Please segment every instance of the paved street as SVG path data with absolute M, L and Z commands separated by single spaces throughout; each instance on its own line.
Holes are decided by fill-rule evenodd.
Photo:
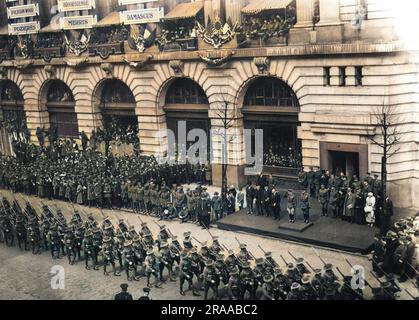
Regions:
M 52 260 L 49 252 L 34 257 L 30 252 L 21 252 L 15 248 L 6 248 L 4 244 L 0 244 L 0 299 L 112 299 L 114 294 L 118 292 L 120 283 L 126 282 L 126 277 L 104 276 L 102 267 L 100 271 L 86 270 L 83 263 L 79 263 L 73 266 L 68 265 L 67 260 Z M 237 249 L 236 237 L 242 242 L 247 243 L 250 251 L 257 257 L 262 255 L 259 245 L 266 251 L 272 251 L 274 259 L 284 267 L 280 254 L 288 261 L 293 261 L 286 251 L 292 252 L 296 256 L 302 256 L 314 267 L 321 267 L 322 263 L 312 248 L 307 246 L 252 235 L 212 229 L 212 234 L 220 236 L 220 242 L 229 248 Z M 320 248 L 316 248 L 317 253 L 326 261 L 338 267 L 346 274 L 350 274 L 350 269 L 344 258 L 355 264 L 365 267 L 367 280 L 374 286 L 378 286 L 377 281 L 370 274 L 370 263 L 366 257 L 337 252 Z M 195 224 L 182 224 L 175 221 L 165 223 L 173 234 L 180 236 L 186 231 L 191 231 L 193 235 L 201 241 L 210 241 L 210 235 Z M 184 297 L 179 294 L 178 287 L 178 282 L 174 283 L 166 282 L 161 289 L 152 288 L 151 299 L 175 299 L 180 300 L 193 298 L 190 292 Z M 51 290 L 51 267 L 60 263 L 65 269 L 65 290 Z M 138 230 L 140 226 L 140 221 L 136 215 L 123 211 L 117 211 L 103 210 L 105 214 L 115 221 L 119 218 L 124 218 Z M 69 217 L 72 211 L 71 205 L 65 202 L 53 201 L 44 201 L 54 210 L 58 207 L 62 209 L 65 215 Z M 131 282 L 129 290 L 135 298 L 139 297 L 145 284 L 145 278 L 137 282 Z M 83 214 L 92 213 L 99 222 L 103 219 L 99 210 L 76 206 Z M 154 218 L 141 216 L 142 220 L 147 221 L 155 236 L 157 234 L 158 228 Z M 39 208 L 40 202 L 39 198 L 31 197 L 30 200 L 35 208 Z M 405 283 L 404 287 L 408 288 L 410 292 L 417 294 L 411 283 Z M 12 200 L 12 194 L 3 190 L 2 194 Z M 401 299 L 409 299 L 404 291 L 401 295 Z M 26 200 L 18 195 L 17 200 L 22 203 Z M 365 289 L 366 296 L 370 296 L 370 289 Z

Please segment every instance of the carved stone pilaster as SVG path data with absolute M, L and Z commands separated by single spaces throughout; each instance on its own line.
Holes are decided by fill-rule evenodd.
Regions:
M 3 80 L 4 80 L 8 78 L 7 73 L 7 69 L 3 66 L 1 66 L 0 69 L 0 79 Z
M 173 70 L 176 75 L 183 75 L 183 65 L 184 67 L 183 61 L 179 60 L 171 60 L 169 63 L 170 68 Z
M 255 57 L 253 61 L 257 68 L 258 68 L 259 74 L 267 74 L 269 71 L 270 63 L 270 59 L 266 57 Z
M 107 78 L 113 78 L 113 74 L 114 68 L 112 64 L 108 63 L 103 63 L 100 65 L 101 69 L 105 72 Z
M 44 68 L 45 71 L 50 79 L 51 79 L 55 78 L 56 74 L 56 67 L 51 65 L 45 65 Z

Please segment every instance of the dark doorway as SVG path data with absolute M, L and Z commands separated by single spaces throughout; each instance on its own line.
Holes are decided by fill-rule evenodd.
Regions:
M 348 176 L 357 175 L 359 178 L 359 153 L 353 152 L 349 152 L 329 151 L 331 160 L 332 173 L 339 174 L 341 172 L 345 173 Z

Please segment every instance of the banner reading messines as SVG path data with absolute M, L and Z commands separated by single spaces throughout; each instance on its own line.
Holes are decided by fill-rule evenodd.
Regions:
M 159 22 L 162 17 L 164 17 L 164 8 L 150 8 L 148 9 L 144 9 L 132 10 L 124 11 L 120 12 L 120 21 L 125 24 L 137 24 L 154 23 Z
M 85 10 L 89 10 L 95 8 L 96 8 L 95 0 L 59 0 L 58 3 L 58 7 L 60 12 L 79 11 Z
M 61 28 L 66 30 L 83 29 L 88 29 L 90 28 L 97 23 L 97 17 L 92 15 L 87 15 L 85 16 L 84 16 L 62 17 L 61 22 Z
M 67 30 L 88 29 L 93 27 L 97 22 L 97 16 L 92 14 L 86 14 L 87 13 L 92 13 L 88 11 L 96 8 L 96 0 L 58 0 L 58 10 L 66 15 L 60 18 L 61 29 Z M 83 12 L 81 11 L 85 11 L 84 15 L 80 15 L 79 12 Z

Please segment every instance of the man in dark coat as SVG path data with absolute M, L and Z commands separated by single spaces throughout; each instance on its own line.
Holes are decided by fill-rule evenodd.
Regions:
M 251 182 L 249 181 L 247 186 L 246 189 L 246 206 L 248 210 L 248 214 L 253 214 L 254 212 L 253 204 L 255 196 L 255 190 L 253 187 Z
M 271 205 L 271 209 L 275 220 L 279 220 L 280 219 L 281 207 L 281 197 L 278 191 L 274 188 L 272 189 L 271 202 L 270 200 Z
M 387 196 L 383 204 L 382 220 L 381 222 L 380 229 L 381 235 L 385 235 L 388 231 L 390 227 L 391 223 L 391 218 L 393 215 L 393 203 L 391 199 Z
M 122 291 L 119 293 L 115 295 L 115 300 L 133 300 L 133 298 L 131 294 L 127 292 L 128 284 L 124 283 L 120 285 Z

